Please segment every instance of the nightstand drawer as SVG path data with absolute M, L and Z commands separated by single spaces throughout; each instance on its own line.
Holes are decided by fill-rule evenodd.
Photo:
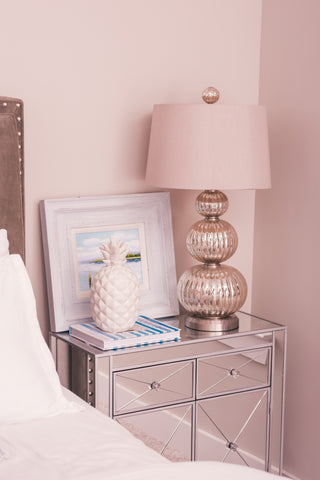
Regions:
M 194 382 L 195 360 L 189 361 L 173 362 L 165 364 L 145 367 L 120 371 L 113 374 L 113 378 L 114 386 L 113 415 L 117 415 L 128 412 L 138 411 L 157 406 L 167 405 L 183 401 L 194 400 Z
M 270 348 L 262 348 L 264 349 L 249 350 L 239 353 L 220 355 L 198 359 L 198 369 L 197 398 L 203 398 L 223 393 L 240 391 L 260 387 L 268 386 L 270 383 Z
M 193 421 L 194 403 L 190 402 L 172 406 L 152 409 L 153 410 L 142 411 L 114 417 L 118 422 L 148 446 L 155 450 L 160 454 L 172 461 L 190 461 L 193 457 L 193 443 L 192 439 L 193 433 Z
M 204 399 L 197 402 L 196 449 L 196 460 L 205 461 L 218 461 L 246 465 L 263 470 L 267 467 L 267 452 L 269 439 L 268 418 L 268 413 L 270 402 L 269 387 L 260 389 Z

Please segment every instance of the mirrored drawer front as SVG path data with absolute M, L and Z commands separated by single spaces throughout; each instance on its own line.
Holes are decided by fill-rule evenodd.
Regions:
M 182 405 L 166 407 L 144 412 L 134 413 L 120 416 L 115 418 L 118 422 L 126 428 L 135 436 L 141 440 L 148 446 L 170 460 L 175 462 L 180 461 L 190 461 L 192 458 L 192 432 L 193 403 L 186 403 Z
M 194 376 L 195 364 L 194 360 L 186 361 L 174 362 L 156 366 L 145 367 L 117 372 L 113 376 L 114 386 L 113 416 L 127 412 L 136 411 L 156 406 L 159 406 L 182 401 L 194 400 Z
M 267 386 L 270 384 L 270 371 L 269 367 L 270 361 L 270 348 L 251 350 L 235 354 L 229 354 L 203 358 L 198 360 L 198 368 L 197 399 L 228 392 L 241 391 L 246 389 Z
M 268 426 L 269 388 L 249 391 L 206 399 L 197 402 L 196 450 L 196 460 L 206 461 L 211 460 L 245 465 L 264 470 L 267 466 L 267 454 L 269 433 Z

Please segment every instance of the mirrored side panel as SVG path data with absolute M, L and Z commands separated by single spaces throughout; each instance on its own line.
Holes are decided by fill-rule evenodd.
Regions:
M 92 406 L 95 406 L 96 396 L 95 392 L 96 378 L 96 359 L 93 354 L 77 346 L 71 344 L 53 335 L 50 335 L 50 346 L 55 362 L 57 372 L 59 376 L 60 382 L 64 387 L 70 390 Z
M 95 382 L 96 389 L 95 390 L 95 407 L 102 412 L 108 416 L 111 416 L 110 407 L 110 356 L 103 356 L 101 357 L 96 357 Z
M 285 379 L 286 357 L 286 337 L 287 333 L 286 328 L 274 331 L 274 342 L 273 371 L 273 375 L 271 380 L 272 384 L 271 413 L 270 436 L 271 434 L 270 459 L 270 471 L 277 474 L 282 474 L 283 460 L 283 426 L 285 413 L 284 409 L 285 391 Z

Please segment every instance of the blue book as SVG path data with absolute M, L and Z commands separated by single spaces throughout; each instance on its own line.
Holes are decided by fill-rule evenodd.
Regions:
M 167 324 L 164 322 L 152 319 L 145 316 L 139 316 L 139 317 L 132 329 L 118 333 L 112 333 L 101 330 L 95 323 L 90 322 L 72 325 L 69 328 L 69 334 L 102 350 L 115 350 L 128 347 L 137 346 L 141 346 L 156 343 L 160 343 L 168 341 L 177 341 L 180 337 L 180 329 Z

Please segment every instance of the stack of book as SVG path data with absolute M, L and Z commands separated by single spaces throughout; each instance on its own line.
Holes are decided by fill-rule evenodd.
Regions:
M 92 345 L 102 350 L 115 350 L 133 346 L 137 347 L 155 343 L 161 343 L 169 341 L 177 341 L 180 337 L 180 329 L 167 324 L 164 322 L 156 320 L 140 315 L 133 328 L 127 331 L 118 333 L 112 333 L 104 331 L 99 328 L 92 322 L 73 325 L 69 327 L 69 334 L 74 337 Z

